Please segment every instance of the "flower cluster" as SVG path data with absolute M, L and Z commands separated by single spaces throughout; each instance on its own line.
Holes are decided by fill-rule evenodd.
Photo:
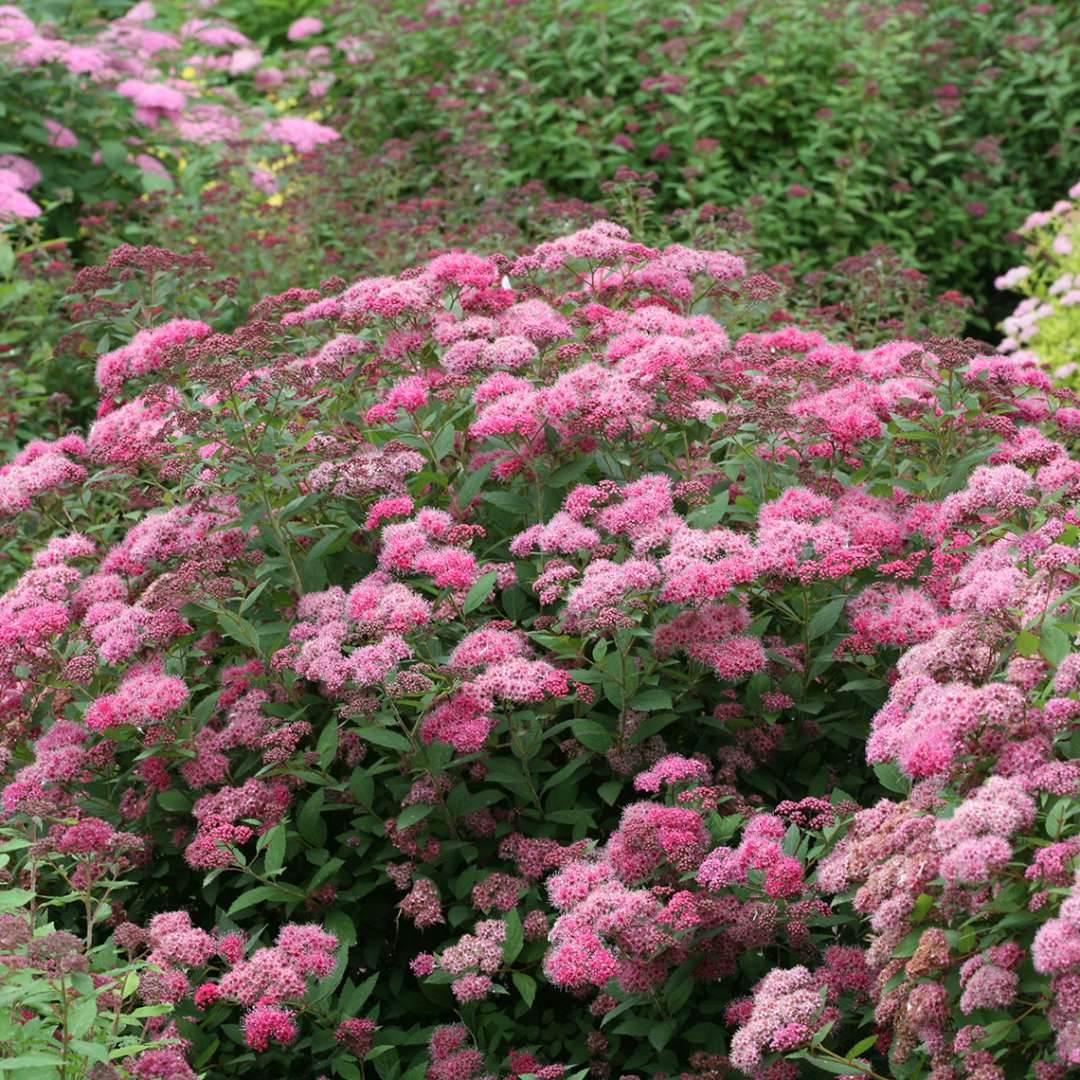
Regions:
M 510 1074 L 562 1075 L 552 1059 L 652 1073 L 790 1075 L 800 1061 L 856 1072 L 994 1077 L 1037 1062 L 1044 1080 L 1074 1062 L 1080 973 L 1070 895 L 1076 869 L 1080 481 L 1069 411 L 1076 403 L 1037 369 L 968 341 L 894 341 L 859 350 L 793 324 L 746 330 L 722 314 L 747 268 L 731 252 L 640 245 L 621 227 L 599 222 L 513 258 L 445 251 L 413 271 L 273 294 L 231 328 L 165 311 L 99 358 L 100 414 L 88 433 L 30 442 L 0 473 L 10 508 L 0 533 L 0 760 L 10 871 L 35 918 L 70 898 L 65 929 L 97 956 L 107 933 L 139 969 L 138 1000 L 164 1018 L 144 1033 L 176 1075 L 213 1056 L 222 1031 L 270 1065 L 304 1053 L 325 1073 L 350 1076 L 363 1058 L 449 1080 L 487 1076 L 511 1045 Z M 583 1006 L 550 1031 L 529 1019 L 566 992 Z M 122 250 L 120 275 L 140 262 L 180 275 L 167 252 Z M 113 272 L 83 275 L 85 302 L 108 302 Z

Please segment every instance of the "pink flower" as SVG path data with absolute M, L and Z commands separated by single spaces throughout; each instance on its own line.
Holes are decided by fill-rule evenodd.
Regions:
M 454 980 L 451 985 L 451 990 L 458 1001 L 464 1003 L 483 999 L 490 993 L 494 984 L 489 976 L 477 973 L 471 973 Z
M 43 124 L 49 136 L 49 145 L 61 149 L 71 148 L 78 145 L 79 140 L 71 130 L 51 118 L 44 118 Z
M 1004 274 L 996 278 L 994 283 L 996 288 L 1000 290 L 1007 290 L 1011 289 L 1029 276 L 1031 272 L 1030 268 L 1026 266 L 1018 266 L 1011 269 Z
M 362 1018 L 353 1018 L 342 1021 L 335 1030 L 335 1039 L 339 1042 L 354 1056 L 359 1060 L 363 1060 L 372 1048 L 376 1026 L 373 1020 Z
M 13 168 L 0 165 L 0 221 L 10 217 L 30 218 L 40 216 L 43 209 L 26 194 L 24 189 L 33 185 L 27 182 L 28 175 L 25 171 L 21 172 Z M 6 159 L 12 155 L 4 155 Z M 40 180 L 40 172 L 36 177 Z
M 189 691 L 183 679 L 163 674 L 160 662 L 149 661 L 145 664 L 132 667 L 115 692 L 96 698 L 87 710 L 84 720 L 90 731 L 99 731 L 121 724 L 131 724 L 142 727 L 162 721 L 170 713 L 180 708 L 187 699 Z
M 271 1041 L 284 1045 L 292 1043 L 296 1038 L 298 1033 L 293 1013 L 289 1010 L 272 1006 L 258 1005 L 243 1016 L 243 1027 L 246 1043 L 252 1050 L 261 1051 L 268 1049 Z
M 417 927 L 422 929 L 445 921 L 442 914 L 438 888 L 432 880 L 425 878 L 418 878 L 414 883 L 409 893 L 397 906 L 412 919 Z
M 321 32 L 324 26 L 323 22 L 318 18 L 311 16 L 304 16 L 294 21 L 287 30 L 287 38 L 291 41 L 297 41 Z
M 663 785 L 674 785 L 682 783 L 699 784 L 708 782 L 711 770 L 708 765 L 700 761 L 686 758 L 676 754 L 672 754 L 662 758 L 649 769 L 638 774 L 634 779 L 635 790 L 657 793 Z
M 341 136 L 337 131 L 311 120 L 300 117 L 282 117 L 276 120 L 268 121 L 264 127 L 264 133 L 267 138 L 290 146 L 300 153 L 309 153 L 319 146 L 338 140 Z
M 96 375 L 99 386 L 104 394 L 116 395 L 126 380 L 161 370 L 182 358 L 184 345 L 208 336 L 212 331 L 210 326 L 198 320 L 174 319 L 155 328 L 139 331 L 129 343 L 102 355 L 98 358 Z

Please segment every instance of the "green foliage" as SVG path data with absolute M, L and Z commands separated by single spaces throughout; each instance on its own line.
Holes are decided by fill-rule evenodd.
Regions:
M 658 173 L 659 209 L 669 211 L 710 202 L 746 208 L 766 259 L 816 268 L 879 243 L 892 246 L 944 289 L 985 296 L 993 275 L 1005 267 L 1002 236 L 1017 225 L 1022 208 L 1047 204 L 1075 179 L 1080 152 L 1080 30 L 1068 5 L 1031 6 L 1019 0 L 982 5 L 938 2 L 924 5 L 823 4 L 801 0 L 742 6 L 730 0 L 699 0 L 659 12 L 648 0 L 548 0 L 509 6 L 499 0 L 479 0 L 453 21 L 422 16 L 392 35 L 401 7 L 348 9 L 322 40 L 357 34 L 371 46 L 371 60 L 338 70 L 337 103 L 352 136 L 373 140 L 422 135 L 434 149 L 447 131 L 454 142 L 482 140 L 505 151 L 506 183 L 540 178 L 551 190 L 595 200 L 620 165 Z

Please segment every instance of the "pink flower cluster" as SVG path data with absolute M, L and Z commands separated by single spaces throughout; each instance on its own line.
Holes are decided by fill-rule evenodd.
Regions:
M 718 890 L 736 883 L 749 882 L 751 872 L 758 871 L 763 876 L 762 886 L 766 894 L 773 898 L 798 894 L 803 886 L 803 867 L 799 860 L 784 853 L 782 844 L 787 828 L 779 818 L 772 815 L 757 815 L 747 823 L 739 846 L 734 849 L 723 847 L 715 849 L 701 862 L 696 875 L 698 882 L 709 889 Z
M 6 464 L 0 467 L 0 518 L 7 517 L 29 509 L 35 500 L 46 494 L 57 495 L 83 482 L 89 476 L 85 466 L 78 460 L 87 456 L 87 444 L 78 435 L 67 435 L 55 441 L 34 440 L 29 443 Z
M 153 373 L 158 373 L 183 362 L 185 344 L 207 337 L 212 333 L 211 326 L 199 320 L 174 319 L 154 328 L 139 331 L 129 343 L 100 356 L 97 361 L 96 378 L 102 393 L 111 397 L 119 393 L 126 381 Z
M 0 221 L 10 218 L 31 218 L 41 216 L 42 208 L 25 193 L 41 181 L 41 173 L 31 162 L 17 155 L 3 153 L 0 157 Z

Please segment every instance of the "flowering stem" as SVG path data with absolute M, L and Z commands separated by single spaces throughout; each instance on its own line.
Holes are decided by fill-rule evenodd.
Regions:
M 270 500 L 266 487 L 265 473 L 259 466 L 258 457 L 251 443 L 249 433 L 241 417 L 240 407 L 234 391 L 232 399 L 234 413 L 239 421 L 242 437 L 257 479 L 257 488 L 271 529 L 282 553 L 288 564 L 295 586 L 297 598 L 303 595 L 304 589 L 301 577 L 293 555 L 291 546 Z

